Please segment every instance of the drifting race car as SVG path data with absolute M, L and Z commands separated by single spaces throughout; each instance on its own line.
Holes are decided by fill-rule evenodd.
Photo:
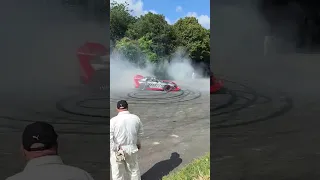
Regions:
M 77 55 L 80 66 L 80 72 L 81 70 L 80 78 L 81 84 L 83 84 L 95 89 L 103 89 L 107 87 L 108 80 L 109 76 L 109 52 L 107 48 L 101 44 L 97 43 L 90 42 L 86 42 L 86 43 L 79 48 L 78 47 Z
M 181 89 L 175 82 L 168 80 L 160 80 L 154 77 L 148 77 L 150 76 L 145 77 L 141 75 L 138 75 L 134 76 L 134 86 L 140 90 L 144 90 L 159 91 L 180 91 Z
M 210 92 L 211 94 L 216 93 L 223 89 L 223 82 L 221 80 L 217 80 L 214 76 L 215 75 L 211 75 L 210 78 Z

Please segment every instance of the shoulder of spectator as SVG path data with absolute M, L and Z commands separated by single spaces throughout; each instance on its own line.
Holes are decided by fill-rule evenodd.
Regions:
M 110 124 L 111 124 L 115 121 L 116 117 L 114 117 L 110 119 Z
M 139 116 L 135 114 L 131 114 L 132 116 L 133 117 L 139 120 L 140 120 Z
M 90 173 L 89 173 L 86 171 L 80 168 L 73 166 L 67 165 L 63 165 L 67 168 L 66 170 L 70 172 L 75 176 L 78 178 L 76 179 L 90 180 L 94 180 Z M 22 172 L 18 173 L 10 177 L 4 180 L 20 180 L 25 179 L 25 178 Z
M 85 178 L 83 179 L 90 180 L 94 180 L 90 173 L 89 173 L 83 169 L 77 167 L 71 166 L 68 167 L 73 167 L 75 171 L 76 170 L 79 174 L 80 175 L 83 177 L 85 176 Z
M 91 175 L 91 174 L 83 170 L 87 178 L 87 180 L 94 180 L 94 179 Z
M 5 179 L 6 180 L 14 180 L 23 179 L 23 177 L 21 177 L 22 173 L 20 173 L 22 172 L 18 173 Z

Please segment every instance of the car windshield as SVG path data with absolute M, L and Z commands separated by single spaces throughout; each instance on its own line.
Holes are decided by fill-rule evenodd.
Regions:
M 159 81 L 154 77 L 146 77 L 146 80 L 155 82 Z

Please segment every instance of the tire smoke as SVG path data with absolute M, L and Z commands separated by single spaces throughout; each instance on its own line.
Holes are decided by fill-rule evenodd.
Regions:
M 144 76 L 153 76 L 161 79 L 174 80 L 178 85 L 187 86 L 191 85 L 191 83 L 196 84 L 195 88 L 209 91 L 209 78 L 202 78 L 202 71 L 199 66 L 199 68 L 193 67 L 190 59 L 180 50 L 175 53 L 171 60 L 165 60 L 161 63 L 157 64 L 150 63 L 143 54 L 139 58 L 143 63 L 145 67 L 139 67 L 131 62 L 120 52 L 114 49 L 111 54 L 110 61 L 110 90 L 112 95 L 112 92 L 133 90 L 134 86 L 133 77 L 138 74 Z M 198 74 L 197 75 L 196 79 L 192 79 L 192 73 Z

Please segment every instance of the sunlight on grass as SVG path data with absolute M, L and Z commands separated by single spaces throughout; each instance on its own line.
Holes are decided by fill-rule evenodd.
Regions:
M 210 153 L 208 153 L 208 154 L 195 160 L 180 170 L 176 172 L 171 173 L 167 176 L 163 177 L 163 180 L 209 180 L 210 178 Z

